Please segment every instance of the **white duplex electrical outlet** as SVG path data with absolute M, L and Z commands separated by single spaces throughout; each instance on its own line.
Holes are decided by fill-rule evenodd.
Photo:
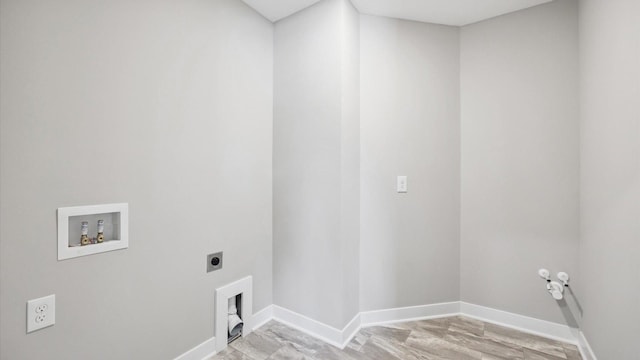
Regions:
M 27 301 L 27 333 L 29 333 L 55 324 L 55 294 L 40 298 Z

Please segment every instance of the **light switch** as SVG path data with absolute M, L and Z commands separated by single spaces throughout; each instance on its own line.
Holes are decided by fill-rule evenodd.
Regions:
M 407 176 L 397 176 L 397 192 L 400 193 L 406 193 L 407 191 Z

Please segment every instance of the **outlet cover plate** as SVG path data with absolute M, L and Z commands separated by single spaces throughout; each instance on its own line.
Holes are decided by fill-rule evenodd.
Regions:
M 30 300 L 27 303 L 27 333 L 29 333 L 55 324 L 55 294 L 36 299 Z
M 408 186 L 407 181 L 407 176 L 397 176 L 397 192 L 400 193 L 407 193 Z
M 218 252 L 216 253 L 207 255 L 207 272 L 210 272 L 222 269 L 223 263 L 223 252 Z

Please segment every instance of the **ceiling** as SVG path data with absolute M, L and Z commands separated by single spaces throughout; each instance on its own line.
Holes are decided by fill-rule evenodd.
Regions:
M 447 25 L 461 26 L 548 2 L 554 0 L 351 0 L 355 7 L 363 14 L 375 15 Z M 279 20 L 312 5 L 322 0 L 242 0 L 268 19 L 274 22 Z

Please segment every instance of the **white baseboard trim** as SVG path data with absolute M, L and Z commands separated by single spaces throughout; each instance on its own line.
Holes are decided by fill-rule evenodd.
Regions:
M 597 359 L 592 349 L 583 332 L 579 332 L 578 343 L 578 347 L 582 356 L 583 360 L 597 360 Z
M 355 316 L 345 328 L 340 330 L 303 315 L 279 306 L 273 304 L 273 317 L 275 320 L 339 348 L 344 348 L 351 338 L 360 329 L 359 314 Z
M 188 351 L 181 355 L 175 358 L 174 360 L 204 360 L 209 358 L 216 354 L 216 346 L 215 337 L 212 337 Z
M 459 302 L 450 302 L 446 303 L 441 303 L 426 305 L 414 306 L 371 311 L 360 312 L 361 322 L 363 327 L 400 322 L 426 319 L 458 315 L 460 312 L 460 306 Z
M 361 320 L 361 313 L 355 315 L 353 319 L 348 323 L 342 331 L 342 339 L 340 349 L 344 349 L 351 340 L 362 327 Z
M 204 360 L 211 357 L 217 353 L 216 346 L 215 337 L 213 337 L 200 344 L 174 359 L 175 360 Z M 245 321 L 245 325 L 252 331 L 262 326 L 273 319 L 273 306 L 270 305 L 254 314 L 250 320 L 251 321 Z
M 569 326 L 561 324 L 538 319 L 504 311 L 464 302 L 460 302 L 460 313 L 466 316 L 525 332 L 559 341 L 577 344 L 577 339 Z
M 259 328 L 268 322 L 273 319 L 273 305 L 268 305 L 268 306 L 257 312 L 253 314 L 250 324 L 252 331 Z
M 275 320 L 341 349 L 345 348 L 357 332 L 363 327 L 400 322 L 462 315 L 544 337 L 577 345 L 584 360 L 597 360 L 583 333 L 566 325 L 547 321 L 513 313 L 464 302 L 451 302 L 362 312 L 355 315 L 353 319 L 342 329 L 338 329 L 303 315 L 277 305 L 270 305 L 254 314 L 248 327 L 248 331 L 253 331 L 271 320 Z M 216 349 L 215 338 L 211 338 L 174 360 L 203 360 L 215 354 Z

